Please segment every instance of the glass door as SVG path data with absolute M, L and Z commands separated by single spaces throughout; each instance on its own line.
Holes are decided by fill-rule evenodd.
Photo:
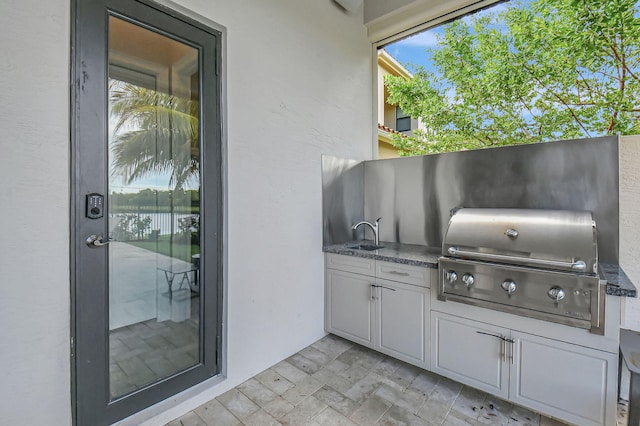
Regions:
M 109 424 L 218 373 L 219 372 L 220 300 L 220 155 L 217 59 L 219 35 L 171 15 L 152 3 L 125 1 L 76 2 L 77 15 L 75 77 L 85 85 L 76 90 L 74 146 L 75 255 L 76 424 Z M 95 26 L 105 26 L 104 39 L 95 36 Z
M 197 364 L 199 360 L 199 277 L 200 232 L 199 145 L 198 50 L 192 47 L 116 17 L 109 16 L 109 56 L 108 95 L 109 102 L 108 145 L 109 182 L 108 187 L 109 257 L 109 378 L 111 400 L 120 397 Z

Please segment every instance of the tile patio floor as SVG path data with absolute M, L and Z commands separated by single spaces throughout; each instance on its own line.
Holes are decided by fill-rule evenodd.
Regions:
M 443 377 L 386 356 L 332 335 L 328 335 L 310 346 L 183 416 L 171 422 L 166 426 L 225 426 L 248 425 L 265 426 L 270 425 L 311 426 L 328 425 L 332 426 L 451 425 L 487 425 L 558 426 L 564 424 Z M 626 409 L 620 405 L 618 426 L 626 425 Z

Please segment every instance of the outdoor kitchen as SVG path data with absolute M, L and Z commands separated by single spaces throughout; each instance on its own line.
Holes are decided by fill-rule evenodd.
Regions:
M 640 0 L 314 0 L 242 1 L 216 0 L 4 0 L 2 4 L 3 51 L 0 162 L 2 181 L 0 331 L 0 424 L 73 426 L 414 425 L 640 426 L 640 132 Z
M 620 138 L 606 137 L 383 160 L 358 162 L 323 156 L 323 250 L 325 254 L 325 330 L 334 334 L 548 416 L 578 425 L 615 425 L 618 390 L 619 355 L 621 314 L 625 297 L 636 298 L 637 289 L 619 266 L 620 228 Z M 637 424 L 638 414 L 631 387 L 630 424 Z

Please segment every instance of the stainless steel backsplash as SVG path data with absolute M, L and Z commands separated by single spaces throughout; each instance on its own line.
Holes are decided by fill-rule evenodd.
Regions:
M 364 211 L 364 162 L 362 162 L 323 155 L 321 160 L 322 164 L 323 208 L 323 244 L 331 244 L 335 242 L 344 242 L 354 239 L 351 225 L 363 219 Z
M 344 174 L 335 165 L 344 160 L 323 161 L 324 216 L 324 244 L 337 243 L 363 237 L 352 233 L 349 225 L 360 220 L 374 220 L 382 215 L 379 240 L 440 247 L 443 233 L 453 210 L 461 207 L 559 209 L 592 211 L 597 224 L 600 262 L 614 263 L 618 262 L 618 209 L 619 203 L 618 136 L 544 143 L 393 159 L 365 161 L 363 178 L 364 200 L 363 216 L 357 216 L 357 189 L 361 178 L 355 162 L 350 162 Z M 340 206 L 340 199 L 346 205 Z

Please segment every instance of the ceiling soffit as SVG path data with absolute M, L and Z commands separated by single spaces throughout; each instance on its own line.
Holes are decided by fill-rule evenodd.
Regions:
M 365 0 L 365 16 L 370 20 L 364 23 L 367 27 L 369 40 L 376 45 L 380 46 L 448 21 L 456 17 L 493 4 L 498 3 L 505 0 L 415 0 L 411 1 L 401 0 L 396 0 L 396 7 L 390 10 L 388 4 L 384 4 L 386 0 Z

